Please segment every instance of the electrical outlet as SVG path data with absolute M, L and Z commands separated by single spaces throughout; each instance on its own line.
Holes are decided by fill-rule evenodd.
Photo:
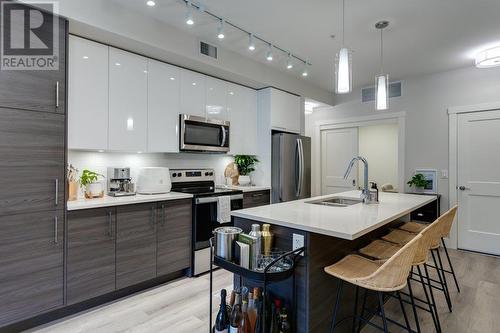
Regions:
M 304 247 L 304 236 L 302 235 L 293 233 L 292 250 L 295 250 Z M 305 255 L 303 251 L 301 255 Z

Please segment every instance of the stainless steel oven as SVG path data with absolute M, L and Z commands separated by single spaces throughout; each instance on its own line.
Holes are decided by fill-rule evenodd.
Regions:
M 180 131 L 179 150 L 184 151 L 213 152 L 224 153 L 230 151 L 230 142 L 229 138 L 230 128 L 230 122 L 216 119 L 207 119 L 203 117 L 181 114 L 180 117 Z

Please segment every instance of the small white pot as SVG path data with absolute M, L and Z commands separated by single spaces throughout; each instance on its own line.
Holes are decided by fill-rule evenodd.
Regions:
M 87 185 L 86 187 L 85 194 L 86 198 L 91 198 L 102 197 L 104 194 L 103 186 L 102 183 L 98 182 L 94 183 L 92 183 Z
M 424 187 L 414 187 L 414 192 L 417 193 L 424 193 Z
M 246 186 L 250 185 L 251 181 L 250 176 L 246 175 L 247 176 L 240 175 L 238 179 L 238 181 L 239 185 Z

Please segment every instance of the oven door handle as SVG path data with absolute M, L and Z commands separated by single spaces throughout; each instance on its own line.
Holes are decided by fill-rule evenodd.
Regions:
M 218 197 L 206 197 L 202 198 L 196 198 L 195 200 L 195 205 L 208 203 L 213 203 L 218 201 Z M 243 199 L 243 194 L 238 194 L 236 195 L 231 195 L 230 198 L 232 200 L 236 200 Z

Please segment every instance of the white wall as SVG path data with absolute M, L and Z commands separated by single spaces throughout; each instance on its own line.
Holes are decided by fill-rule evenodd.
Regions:
M 332 105 L 333 95 L 329 92 L 310 83 L 310 81 L 276 69 L 222 47 L 218 48 L 218 61 L 199 54 L 199 40 L 196 36 L 177 29 L 165 23 L 129 9 L 121 5 L 118 1 L 100 0 L 59 0 L 59 13 L 70 20 L 70 32 L 79 35 L 145 55 L 231 81 L 258 88 L 273 86 Z
M 500 68 L 484 69 L 477 69 L 473 67 L 461 69 L 406 79 L 403 83 L 402 90 L 402 97 L 391 99 L 390 112 L 406 111 L 405 179 L 409 178 L 416 168 L 448 169 L 448 122 L 447 107 L 469 105 L 500 101 Z M 316 122 L 320 121 L 372 115 L 377 113 L 374 109 L 373 103 L 361 103 L 361 94 L 359 89 L 350 95 L 337 99 L 337 105 L 332 108 L 317 110 L 311 115 L 306 116 L 306 133 L 310 135 Z M 438 183 L 438 190 L 443 196 L 441 200 L 443 211 L 448 208 L 449 197 L 448 180 L 439 178 Z
M 390 124 L 383 124 L 368 126 L 363 126 L 358 128 L 358 139 L 359 147 L 358 151 L 359 155 L 365 157 L 369 162 L 369 181 L 375 181 L 380 189 L 382 185 L 389 183 L 398 188 L 398 124 Z M 364 187 L 363 171 L 363 167 L 358 167 L 358 184 Z
M 172 169 L 181 169 L 210 168 L 215 170 L 216 183 L 222 184 L 224 180 L 224 170 L 227 164 L 233 161 L 233 157 L 228 155 L 206 154 L 184 153 L 173 154 L 149 153 L 138 154 L 134 153 L 106 153 L 93 152 L 70 150 L 68 154 L 68 163 L 73 165 L 79 169 L 79 175 L 85 168 L 106 175 L 108 167 L 131 167 L 132 182 L 136 182 L 140 167 L 168 167 Z

